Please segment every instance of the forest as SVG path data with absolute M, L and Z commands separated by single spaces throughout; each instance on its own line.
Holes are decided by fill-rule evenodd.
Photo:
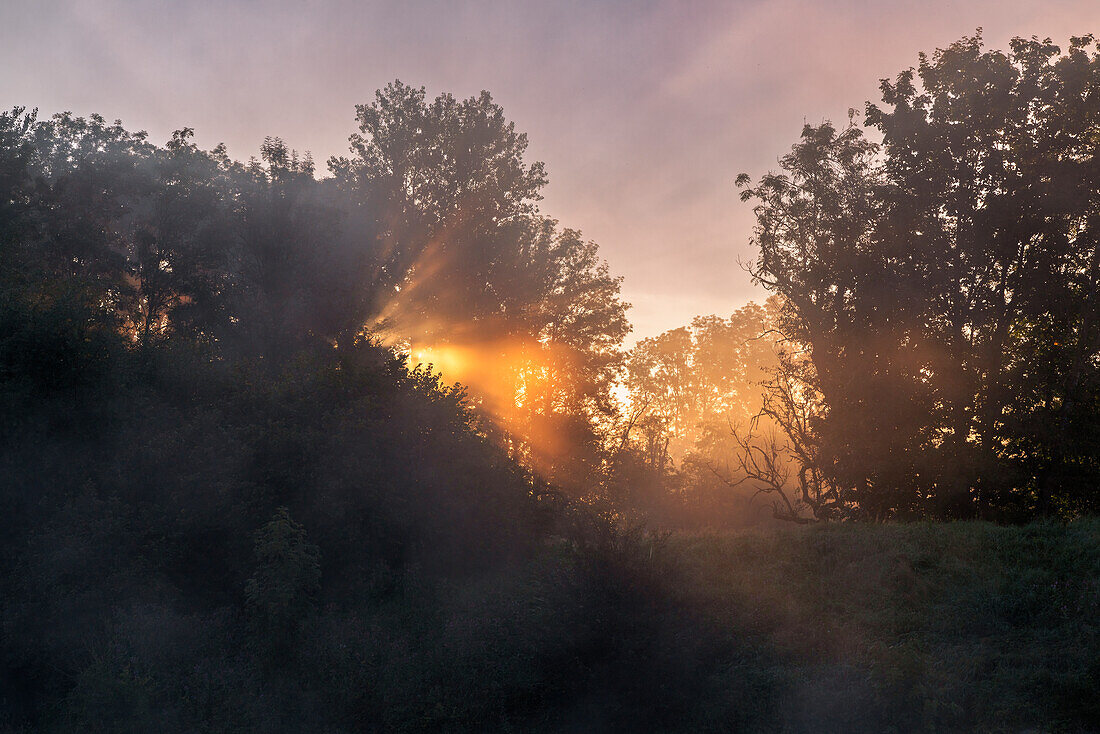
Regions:
M 729 200 L 755 213 L 751 274 L 767 297 L 630 344 L 629 305 L 596 243 L 540 210 L 547 168 L 528 159 L 528 140 L 487 92 L 463 100 L 394 81 L 356 109 L 348 151 L 319 165 L 277 137 L 263 140 L 259 157 L 239 162 L 222 145 L 202 151 L 184 126 L 162 145 L 107 118 L 13 108 L 0 114 L 0 667 L 0 732 L 707 731 L 1100 731 L 1100 255 L 1100 43 L 1015 38 L 1007 51 L 987 49 L 979 32 L 931 54 L 882 83 L 879 98 L 841 123 L 808 124 L 770 174 L 729 176 Z

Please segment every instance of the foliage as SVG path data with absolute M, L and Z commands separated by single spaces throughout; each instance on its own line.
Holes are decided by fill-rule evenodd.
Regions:
M 427 361 L 444 360 L 517 438 L 516 454 L 560 484 L 577 490 L 596 479 L 600 458 L 591 454 L 600 426 L 614 411 L 609 391 L 621 361 L 620 345 L 629 328 L 619 290 L 621 279 L 612 277 L 593 243 L 538 212 L 537 204 L 547 180 L 543 163 L 525 163 L 527 141 L 486 93 L 461 101 L 446 93 L 429 102 L 423 90 L 395 82 L 377 93 L 374 103 L 357 107 L 358 132 L 350 137 L 353 156 L 329 160 L 336 187 L 353 202 L 352 216 L 366 219 L 379 240 L 370 264 L 374 301 L 367 323 L 375 333 Z M 468 361 L 487 363 L 463 368 Z
M 233 162 L 222 147 L 200 152 L 184 128 L 162 149 L 115 123 L 63 114 L 44 121 L 17 108 L 0 121 L 0 488 L 0 731 L 285 731 L 562 730 L 590 721 L 612 728 L 763 720 L 771 701 L 772 681 L 750 669 L 756 654 L 728 632 L 701 624 L 677 604 L 650 539 L 574 502 L 514 458 L 520 453 L 466 390 L 365 333 L 383 292 L 397 292 L 379 262 L 429 244 L 410 235 L 395 243 L 376 209 L 386 183 L 314 179 L 312 163 L 275 138 L 264 141 L 261 160 Z M 505 329 L 522 345 L 557 355 L 530 368 L 557 372 L 523 395 L 535 405 L 527 422 L 569 427 L 594 447 L 587 467 L 601 466 L 595 420 L 610 411 L 607 392 L 626 325 L 617 285 L 591 243 L 529 209 L 532 188 L 515 200 L 451 171 L 481 194 L 463 216 L 462 253 L 446 282 L 469 298 L 469 331 Z M 498 142 L 523 148 L 486 97 L 459 107 L 474 130 L 499 135 L 462 166 L 492 155 Z M 442 149 L 460 151 L 470 130 L 457 123 L 439 133 Z M 426 275 L 419 267 L 394 277 L 407 284 Z M 685 639 L 701 651 L 691 661 L 680 656 Z M 743 712 L 733 699 L 751 696 L 761 703 Z M 714 695 L 708 708 L 694 705 L 699 690 Z M 432 205 L 421 212 L 430 221 L 447 207 Z M 540 166 L 528 168 L 531 187 L 541 182 Z M 412 156 L 430 143 L 417 139 L 405 152 Z M 448 102 L 435 110 L 453 123 Z M 476 259 L 484 244 L 492 264 Z
M 1010 53 L 983 51 L 979 35 L 938 52 L 882 86 L 884 107 L 868 105 L 866 123 L 883 134 L 882 148 L 867 141 L 857 127 L 807 126 L 799 143 L 781 161 L 784 173 L 765 176 L 755 187 L 743 176 L 743 198 L 756 201 L 757 280 L 786 299 L 779 329 L 807 351 L 808 363 L 785 362 L 771 393 L 781 399 L 785 381 L 820 404 L 803 428 L 782 423 L 809 470 L 819 475 L 832 507 L 874 518 L 922 516 L 1023 518 L 1052 512 L 1068 516 L 1096 509 L 1096 461 L 1100 336 L 1095 320 L 1098 279 L 1093 184 L 1100 56 L 1091 37 L 1073 39 L 1065 54 L 1048 41 L 1015 39 Z
M 643 434 L 644 450 L 648 463 L 657 466 L 681 460 L 688 454 L 712 441 L 713 434 L 750 421 L 759 410 L 760 386 L 776 360 L 775 341 L 769 334 L 773 317 L 779 306 L 775 298 L 762 306 L 751 303 L 736 311 L 727 319 L 718 316 L 696 317 L 689 327 L 681 327 L 641 341 L 631 352 L 627 366 L 626 386 L 630 403 L 639 414 L 635 427 Z
M 259 618 L 264 635 L 279 638 L 289 631 L 288 626 L 305 617 L 311 610 L 313 599 L 320 585 L 320 553 L 318 548 L 307 540 L 304 528 L 292 520 L 286 507 L 279 507 L 273 519 L 256 532 L 254 553 L 256 564 L 254 575 L 248 579 L 245 588 L 245 602 Z

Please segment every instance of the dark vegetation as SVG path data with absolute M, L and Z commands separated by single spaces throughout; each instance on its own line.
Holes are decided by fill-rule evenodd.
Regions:
M 758 204 L 756 276 L 778 297 L 647 340 L 625 355 L 626 307 L 594 244 L 537 211 L 546 173 L 488 95 L 461 101 L 393 83 L 359 111 L 350 157 L 330 160 L 328 178 L 276 138 L 264 141 L 261 160 L 234 162 L 222 146 L 202 152 L 183 128 L 162 148 L 99 117 L 0 113 L 0 718 L 1 731 L 723 731 L 1098 730 L 1100 546 L 1096 525 L 1100 423 L 1100 275 L 1095 148 L 1100 137 L 1100 58 L 1079 38 L 1064 55 L 1048 43 L 1018 41 L 1006 57 L 968 38 L 920 65 L 883 87 L 887 109 L 867 108 L 885 143 L 869 144 L 857 128 L 809 127 L 777 174 L 745 190 Z M 743 524 L 758 493 L 775 500 L 771 516 L 799 522 L 960 518 L 1046 522 L 1025 526 L 824 524 L 723 536 L 668 536 L 642 528 Z M 470 395 L 435 368 L 407 355 L 428 354 L 469 375 Z M 621 410 L 610 396 L 620 374 L 633 400 Z
M 59 115 L 44 121 L 17 109 L 0 117 L 3 199 L 0 310 L 0 469 L 5 533 L 0 541 L 0 726 L 12 731 L 355 731 L 620 729 L 763 720 L 770 690 L 750 663 L 758 653 L 677 605 L 651 540 L 574 501 L 563 491 L 594 475 L 581 461 L 572 483 L 547 483 L 569 457 L 551 456 L 538 476 L 520 464 L 538 449 L 506 435 L 465 394 L 425 366 L 410 366 L 368 326 L 415 325 L 415 341 L 470 321 L 481 332 L 529 329 L 570 366 L 541 396 L 556 409 L 527 417 L 525 425 L 557 421 L 584 448 L 607 404 L 607 365 L 625 328 L 616 285 L 576 233 L 559 231 L 533 209 L 542 167 L 522 164 L 523 145 L 488 98 L 424 102 L 422 93 L 396 84 L 359 112 L 371 142 L 355 139 L 356 159 L 332 162 L 336 177 L 317 182 L 309 162 L 269 139 L 261 160 L 243 164 L 196 149 L 183 129 L 163 149 L 102 119 Z M 722 673 L 731 665 L 748 671 L 731 685 Z M 744 711 L 733 704 L 746 698 L 761 702 Z

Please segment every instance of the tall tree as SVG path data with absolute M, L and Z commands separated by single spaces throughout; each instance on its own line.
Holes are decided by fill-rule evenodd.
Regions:
M 629 329 L 618 283 L 598 256 L 597 246 L 539 213 L 537 207 L 546 178 L 543 164 L 525 162 L 527 142 L 487 93 L 461 101 L 445 93 L 429 103 L 423 90 L 396 82 L 379 91 L 373 104 L 358 106 L 359 132 L 351 137 L 352 156 L 329 160 L 337 185 L 352 202 L 353 216 L 366 217 L 377 234 L 372 250 L 374 306 L 368 327 L 409 348 L 414 358 L 436 363 L 450 378 L 463 380 L 518 434 L 528 438 L 517 448 L 560 481 L 591 475 L 598 464 L 596 426 L 614 408 L 609 389 L 621 359 L 620 343 Z M 586 455 L 584 471 L 577 472 L 576 457 Z
M 1094 449 L 1097 443 L 1096 213 L 1098 184 L 1094 150 L 1098 126 L 1100 63 L 1091 37 L 1073 39 L 1066 55 L 1048 41 L 1014 39 L 1010 54 L 984 50 L 978 35 L 941 50 L 882 86 L 884 107 L 868 104 L 866 121 L 883 135 L 881 154 L 853 125 L 838 133 L 832 126 L 806 127 L 802 140 L 782 162 L 784 174 L 768 176 L 742 196 L 757 201 L 758 280 L 787 298 L 789 336 L 806 346 L 813 370 L 802 372 L 822 406 L 809 431 L 823 472 L 848 501 L 875 518 L 928 512 L 949 516 L 1025 514 L 1095 506 L 1095 496 L 1080 487 L 1080 479 L 1098 476 Z
M 1049 41 L 1013 39 L 1010 52 L 984 51 L 978 34 L 919 61 L 919 89 L 911 70 L 883 86 L 883 107 L 868 105 L 868 123 L 881 131 L 887 156 L 885 170 L 892 184 L 885 192 L 893 236 L 940 267 L 919 272 L 928 310 L 926 333 L 940 357 L 929 370 L 942 388 L 944 445 L 963 460 L 955 465 L 980 514 L 1009 503 L 1050 512 L 1055 493 L 1065 509 L 1086 499 L 1084 490 L 1097 475 L 1097 357 L 1100 353 L 1096 294 L 1100 281 L 1097 238 L 1100 179 L 1095 146 L 1100 127 L 1100 57 L 1091 36 L 1072 38 L 1067 54 Z

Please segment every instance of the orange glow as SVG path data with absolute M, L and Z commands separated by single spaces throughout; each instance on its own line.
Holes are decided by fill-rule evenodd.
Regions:
M 439 343 L 431 345 L 412 345 L 409 354 L 409 366 L 430 365 L 449 382 L 458 382 L 468 387 L 472 397 L 476 400 L 496 418 L 505 419 L 516 409 L 523 407 L 519 388 L 525 378 L 530 379 L 520 359 L 516 359 L 514 345 L 497 341 L 469 344 Z
M 543 461 L 563 456 L 568 448 L 556 432 L 543 425 L 543 419 L 555 411 L 556 375 L 561 371 L 547 345 L 516 339 L 493 339 L 462 343 L 442 342 L 427 345 L 409 344 L 409 366 L 425 365 L 440 373 L 446 382 L 457 382 L 466 387 L 472 402 L 500 428 L 520 442 L 512 445 L 513 450 L 533 468 L 543 470 Z
M 571 350 L 535 333 L 539 327 L 520 314 L 471 315 L 477 309 L 468 302 L 471 294 L 456 290 L 456 282 L 469 283 L 469 279 L 452 279 L 453 274 L 465 270 L 464 251 L 451 240 L 461 236 L 464 219 L 461 210 L 427 243 L 397 285 L 365 325 L 365 331 L 388 346 L 407 354 L 408 367 L 429 366 L 446 382 L 464 385 L 472 404 L 503 431 L 510 452 L 533 470 L 545 473 L 568 458 L 572 450 L 560 427 L 568 415 L 576 413 L 573 382 L 577 364 Z
M 409 321 L 403 318 L 396 298 L 382 311 L 388 316 L 367 329 L 385 344 L 407 353 L 409 367 L 429 366 L 448 383 L 459 383 L 465 387 L 472 403 L 499 428 L 507 433 L 510 450 L 537 472 L 545 470 L 549 463 L 567 455 L 569 447 L 548 420 L 561 408 L 561 391 L 569 362 L 551 345 L 528 337 L 492 336 L 508 331 L 498 324 L 449 323 L 444 320 Z

